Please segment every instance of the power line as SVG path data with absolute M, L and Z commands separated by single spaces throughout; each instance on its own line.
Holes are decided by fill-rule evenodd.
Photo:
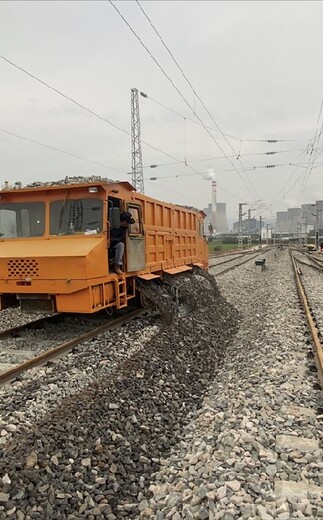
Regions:
M 106 164 L 91 160 L 83 157 L 52 146 L 30 138 L 25 137 L 10 131 L 0 128 L 0 131 L 4 133 L 15 137 L 29 143 L 38 145 L 56 152 L 62 153 L 69 156 L 90 163 L 112 170 L 119 172 L 123 174 L 132 173 L 128 172 L 106 165 Z M 221 186 L 219 186 L 222 190 L 228 193 L 239 200 L 241 200 L 237 196 L 225 189 Z M 154 182 L 150 181 L 150 183 L 161 188 L 165 190 L 166 188 Z M 170 191 L 174 193 L 182 195 L 182 193 L 177 192 L 173 190 L 167 189 L 167 191 Z M 191 199 L 201 202 L 205 205 L 205 201 L 198 199 Z M 191 175 L 198 175 L 195 173 Z
M 150 177 L 150 180 L 161 179 L 176 178 L 181 177 L 194 176 L 198 174 L 201 175 L 201 173 L 204 177 L 208 175 L 208 172 L 201 172 L 195 171 L 195 173 L 185 174 L 173 174 L 173 175 Z M 272 169 L 277 167 L 292 166 L 292 163 L 283 163 L 279 164 L 271 164 L 254 166 L 250 168 L 246 169 L 249 171 L 253 171 L 257 169 Z M 234 169 L 225 169 L 227 170 L 223 170 L 216 172 L 218 173 L 222 173 L 233 172 L 237 171 Z
M 309 139 L 259 139 L 239 138 L 225 132 L 223 132 L 224 135 L 240 142 L 254 142 L 274 144 L 284 142 L 284 143 L 291 142 L 305 142 Z M 191 122 L 199 126 L 202 126 L 200 122 L 186 116 L 180 113 L 168 106 L 155 99 L 143 92 L 141 92 L 141 95 L 156 104 L 179 117 Z M 219 129 L 205 125 L 208 129 L 216 132 L 221 133 Z
M 112 170 L 123 174 L 127 173 L 127 172 L 96 161 L 88 159 L 83 157 L 52 146 L 41 142 L 9 131 L 4 129 L 0 129 L 0 131 L 4 133 L 15 137 L 30 143 L 35 144 L 40 146 L 72 157 L 93 164 Z
M 131 133 L 124 129 L 120 127 L 106 118 L 82 104 L 77 101 L 51 85 L 35 75 L 29 72 L 15 63 L 3 56 L 0 56 L 0 58 L 9 64 L 22 72 L 36 81 L 40 83 L 75 105 L 116 129 L 129 136 L 131 136 Z M 141 143 L 156 151 L 172 159 L 177 160 L 175 157 L 154 146 L 149 143 L 142 140 Z
M 177 195 L 183 196 L 183 193 L 181 193 L 167 187 L 162 186 L 156 183 L 149 180 L 147 180 L 145 181 L 163 190 L 173 193 Z M 206 202 L 199 199 L 197 199 L 190 197 L 190 199 L 203 204 L 204 206 Z
M 236 153 L 229 141 L 228 141 L 226 136 L 215 120 L 213 116 L 199 95 L 189 79 L 169 48 L 149 17 L 143 8 L 138 0 L 136 2 L 143 14 L 145 16 L 153 30 L 156 34 L 164 47 L 177 67 L 197 98 L 200 102 L 206 112 L 211 119 L 218 130 L 222 135 L 224 139 L 234 154 Z M 203 122 L 197 115 L 194 109 L 190 108 L 194 114 L 199 120 L 203 125 L 204 129 L 206 130 L 223 153 L 225 153 L 215 140 L 213 136 Z M 237 158 L 241 166 L 254 192 L 258 195 L 254 187 L 247 174 L 244 166 L 240 158 L 239 154 Z M 231 164 L 236 169 L 235 165 L 231 162 L 229 158 L 226 156 Z M 131 26 L 128 24 L 129 28 Z M 180 90 L 176 89 L 178 92 Z M 240 143 L 241 146 L 241 140 Z
M 186 99 L 182 93 L 154 56 L 149 49 L 145 44 L 126 19 L 117 7 L 112 0 L 107 0 L 113 7 L 130 30 L 149 55 L 154 62 L 158 67 L 173 87 L 196 117 L 201 123 L 203 127 L 209 135 L 216 145 L 221 151 L 225 157 L 227 157 L 226 153 L 222 148 L 217 142 L 214 137 L 201 119 L 196 113 L 194 109 Z M 250 193 L 251 192 L 240 172 L 231 161 L 232 160 L 228 159 L 239 175 L 241 179 Z
M 278 192 L 273 199 L 271 204 L 273 205 L 274 203 L 282 192 L 284 193 L 283 198 L 284 198 L 285 193 L 284 190 L 287 185 L 297 171 L 300 165 L 298 164 L 295 169 L 291 173 L 283 186 Z M 302 154 L 299 155 L 301 156 L 300 161 L 302 161 L 308 153 L 306 149 Z M 280 202 L 282 199 L 281 197 L 278 202 Z M 286 194 L 288 193 L 287 191 Z
M 249 156 L 276 155 L 280 154 L 287 153 L 299 152 L 301 150 L 295 149 L 293 150 L 271 151 L 266 152 L 250 153 L 241 154 L 241 157 L 245 158 L 245 157 Z M 211 157 L 195 159 L 190 159 L 190 163 L 199 162 L 203 162 L 217 160 L 222 160 L 225 158 L 222 156 L 217 156 L 215 157 Z M 153 168 L 172 165 L 181 164 L 186 162 L 188 161 L 175 161 L 177 162 L 162 163 L 149 165 L 145 165 L 145 168 Z M 231 154 L 230 158 L 236 158 L 236 156 Z
M 29 72 L 25 69 L 16 64 L 3 56 L 0 56 L 0 58 L 9 64 L 18 69 L 28 76 L 42 84 L 79 107 L 79 108 L 83 109 L 101 120 L 111 125 L 115 128 L 126 134 L 131 137 L 131 133 L 125 130 L 111 122 L 107 119 L 93 111 L 59 90 L 57 88 L 50 85 L 35 75 Z M 167 157 L 173 159 L 176 163 L 180 162 L 178 158 L 158 148 L 143 140 L 141 142 L 152 149 L 159 152 Z M 199 172 L 191 166 L 187 164 L 188 167 L 197 173 Z M 202 176 L 204 174 L 198 173 Z
M 167 187 L 167 188 L 148 179 L 147 182 L 158 187 L 158 188 L 183 196 L 183 193 L 181 193 Z M 218 184 L 218 182 L 217 181 L 217 185 L 223 192 L 227 193 L 233 197 L 238 200 L 242 200 L 240 199 L 242 198 L 229 191 L 223 188 L 223 186 Z M 204 203 L 202 204 L 204 205 L 205 203 L 206 202 L 199 199 L 196 199 L 191 197 L 191 200 L 193 200 Z
M 318 135 L 318 132 L 319 124 L 321 117 L 323 105 L 323 97 L 322 99 L 317 120 L 315 132 L 313 140 L 312 149 L 310 155 L 310 156 L 313 154 L 313 159 L 311 162 L 311 157 L 310 158 L 308 172 L 305 172 L 305 178 L 303 182 L 299 196 L 299 200 L 300 199 L 306 188 L 308 181 L 313 169 L 314 165 L 315 162 L 319 154 L 318 149 L 320 139 L 323 132 L 323 119 L 322 121 L 320 131 Z

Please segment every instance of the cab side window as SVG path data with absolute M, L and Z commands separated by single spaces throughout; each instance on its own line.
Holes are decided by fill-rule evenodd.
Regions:
M 135 221 L 135 223 L 129 225 L 129 235 L 143 235 L 143 230 L 140 216 L 140 210 L 141 208 L 129 205 L 127 210 L 131 213 L 132 217 Z

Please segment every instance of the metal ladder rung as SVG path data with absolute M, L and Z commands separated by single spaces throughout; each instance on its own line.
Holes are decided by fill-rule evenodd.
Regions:
M 126 284 L 126 280 L 123 276 L 121 279 L 117 278 L 118 292 L 117 302 L 119 308 L 128 306 L 127 305 L 127 295 Z

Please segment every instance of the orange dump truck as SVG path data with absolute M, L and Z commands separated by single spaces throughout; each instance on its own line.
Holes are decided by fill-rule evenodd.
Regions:
M 0 192 L 0 309 L 20 304 L 21 309 L 27 312 L 58 312 L 93 313 L 108 307 L 123 308 L 137 295 L 137 278 L 148 281 L 163 277 L 163 272 L 172 275 L 191 269 L 195 265 L 205 269 L 208 265 L 207 245 L 203 236 L 203 213 L 159 201 L 136 192 L 128 182 L 110 183 L 101 181 L 81 184 L 70 184 L 17 189 L 5 189 Z M 118 276 L 109 262 L 110 230 L 120 226 L 120 214 L 124 211 L 130 212 L 135 223 L 130 225 L 126 235 L 123 274 Z

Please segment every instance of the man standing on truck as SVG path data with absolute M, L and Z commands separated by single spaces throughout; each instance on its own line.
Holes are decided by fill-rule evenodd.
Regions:
M 114 271 L 119 275 L 123 275 L 122 267 L 123 265 L 123 258 L 125 247 L 125 242 L 128 226 L 135 223 L 135 221 L 132 216 L 130 212 L 122 212 L 120 215 L 120 224 L 119 228 L 115 228 L 111 229 L 110 236 L 110 250 L 115 253 L 115 266 Z

